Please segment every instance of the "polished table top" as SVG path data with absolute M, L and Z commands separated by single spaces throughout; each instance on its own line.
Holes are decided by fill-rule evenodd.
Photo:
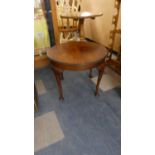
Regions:
M 80 42 L 70 42 L 58 45 L 55 46 L 49 49 L 47 53 L 48 58 L 56 65 L 58 63 L 60 68 L 66 67 L 68 67 L 63 69 L 70 70 L 83 70 L 94 66 L 98 64 L 103 62 L 108 52 L 106 48 L 102 45 L 90 42 L 82 41 Z

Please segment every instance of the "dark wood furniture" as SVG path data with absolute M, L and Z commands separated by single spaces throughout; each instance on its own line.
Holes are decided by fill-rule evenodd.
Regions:
M 106 58 L 108 52 L 106 48 L 103 46 L 98 44 L 83 41 L 79 42 L 70 42 L 54 46 L 54 47 L 49 49 L 47 53 L 48 58 L 50 59 L 52 69 L 53 69 L 56 79 L 58 85 L 59 95 L 61 96 L 58 98 L 64 100 L 63 93 L 61 82 L 62 77 L 63 73 L 64 70 L 77 71 L 85 70 L 89 70 L 93 68 L 97 68 L 99 72 L 95 95 L 98 95 L 99 88 L 99 84 L 103 74 L 105 66 Z

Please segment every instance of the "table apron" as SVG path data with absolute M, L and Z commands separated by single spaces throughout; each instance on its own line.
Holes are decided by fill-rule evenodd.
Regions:
M 93 68 L 95 68 L 103 64 L 106 64 L 105 59 L 104 57 L 104 59 L 95 63 L 88 64 L 82 65 L 84 64 L 78 65 L 76 65 L 62 64 L 51 61 L 51 67 L 54 69 L 62 71 L 62 70 L 77 71 L 87 70 Z

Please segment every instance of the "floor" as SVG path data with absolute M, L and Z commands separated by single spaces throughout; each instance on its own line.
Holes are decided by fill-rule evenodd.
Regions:
M 45 68 L 47 69 L 35 70 L 35 82 L 39 96 L 39 108 L 38 112 L 35 112 L 34 129 L 34 147 L 35 155 L 121 155 L 121 86 L 121 81 L 120 76 L 107 67 L 106 69 L 100 85 L 100 95 L 96 97 L 94 96 L 95 86 L 97 79 L 97 72 L 94 68 L 93 73 L 93 78 L 91 79 L 88 78 L 88 72 L 64 72 L 64 79 L 62 82 L 64 92 L 64 96 L 65 100 L 63 102 L 58 100 L 58 92 L 55 78 L 51 69 Z

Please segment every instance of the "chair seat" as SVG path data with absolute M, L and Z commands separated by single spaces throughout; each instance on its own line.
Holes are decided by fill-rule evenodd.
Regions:
M 66 27 L 59 27 L 59 32 L 73 32 L 78 31 L 78 29 L 75 25 L 75 27 L 72 26 L 68 28 Z

